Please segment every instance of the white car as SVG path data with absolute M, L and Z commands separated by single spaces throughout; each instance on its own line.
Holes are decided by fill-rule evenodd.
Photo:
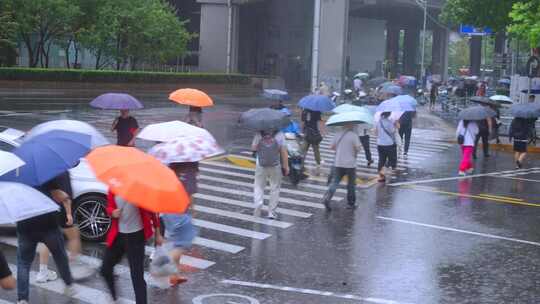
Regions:
M 73 215 L 75 223 L 78 224 L 81 233 L 81 237 L 85 240 L 94 241 L 100 241 L 104 239 L 111 226 L 111 220 L 105 211 L 106 205 L 107 186 L 97 180 L 95 176 L 89 167 L 85 159 L 81 159 L 80 163 L 75 167 L 69 171 L 71 178 L 73 194 Z M 21 144 L 21 138 L 24 134 L 24 132 L 12 129 L 0 130 L 0 150 L 7 151 L 11 151 Z

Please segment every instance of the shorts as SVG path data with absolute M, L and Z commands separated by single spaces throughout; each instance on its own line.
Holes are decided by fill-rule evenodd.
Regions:
M 67 225 L 67 214 L 65 209 L 62 205 L 57 215 L 57 222 L 59 226 L 63 229 L 71 228 L 73 227 L 73 223 L 72 225 Z
M 162 214 L 161 218 L 163 221 L 165 228 L 165 237 L 168 241 L 172 243 L 174 247 L 179 248 L 187 249 L 191 247 L 193 240 L 196 236 L 198 232 L 192 222 L 192 218 L 190 214 Z
M 522 153 L 526 153 L 527 151 L 527 141 L 518 140 L 514 140 L 513 149 L 516 152 Z

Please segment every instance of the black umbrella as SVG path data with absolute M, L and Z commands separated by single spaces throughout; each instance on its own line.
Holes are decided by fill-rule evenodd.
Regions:
M 470 98 L 470 101 L 481 104 L 494 106 L 498 107 L 502 105 L 501 104 L 487 97 L 483 96 L 474 96 Z
M 239 123 L 243 126 L 250 129 L 259 131 L 272 130 L 278 130 L 286 127 L 290 122 L 290 120 L 286 113 L 268 108 L 260 108 L 258 109 L 252 109 L 244 113 L 240 116 Z
M 459 120 L 483 120 L 491 117 L 495 117 L 497 114 L 495 111 L 487 107 L 481 106 L 474 106 L 462 110 L 459 112 L 458 117 Z
M 523 104 L 516 104 L 511 106 L 511 112 L 514 117 L 519 118 L 535 118 L 540 117 L 540 103 L 525 103 Z

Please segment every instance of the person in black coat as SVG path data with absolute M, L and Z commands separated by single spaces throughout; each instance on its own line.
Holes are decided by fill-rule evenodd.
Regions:
M 514 142 L 513 146 L 514 154 L 514 158 L 516 165 L 516 169 L 521 169 L 527 154 L 527 147 L 529 136 L 529 123 L 528 119 L 522 118 L 514 118 L 511 123 L 509 133 L 509 140 Z

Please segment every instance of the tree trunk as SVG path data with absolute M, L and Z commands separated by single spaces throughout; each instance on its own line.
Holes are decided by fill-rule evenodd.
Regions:
M 69 69 L 70 69 L 69 53 L 69 49 L 71 44 L 71 40 L 69 40 L 67 45 L 65 49 L 66 68 Z
M 95 69 L 98 70 L 100 69 L 100 64 L 101 54 L 101 50 L 98 50 L 96 54 L 96 60 Z
M 24 43 L 27 49 L 28 57 L 28 66 L 31 67 L 35 67 L 36 65 L 34 62 L 35 58 L 34 49 L 33 51 L 32 46 L 30 38 L 26 35 L 22 35 Z
M 75 68 L 79 68 L 79 61 L 78 63 L 79 57 L 79 51 L 80 51 L 79 47 L 75 41 L 74 42 L 75 50 L 74 67 Z

